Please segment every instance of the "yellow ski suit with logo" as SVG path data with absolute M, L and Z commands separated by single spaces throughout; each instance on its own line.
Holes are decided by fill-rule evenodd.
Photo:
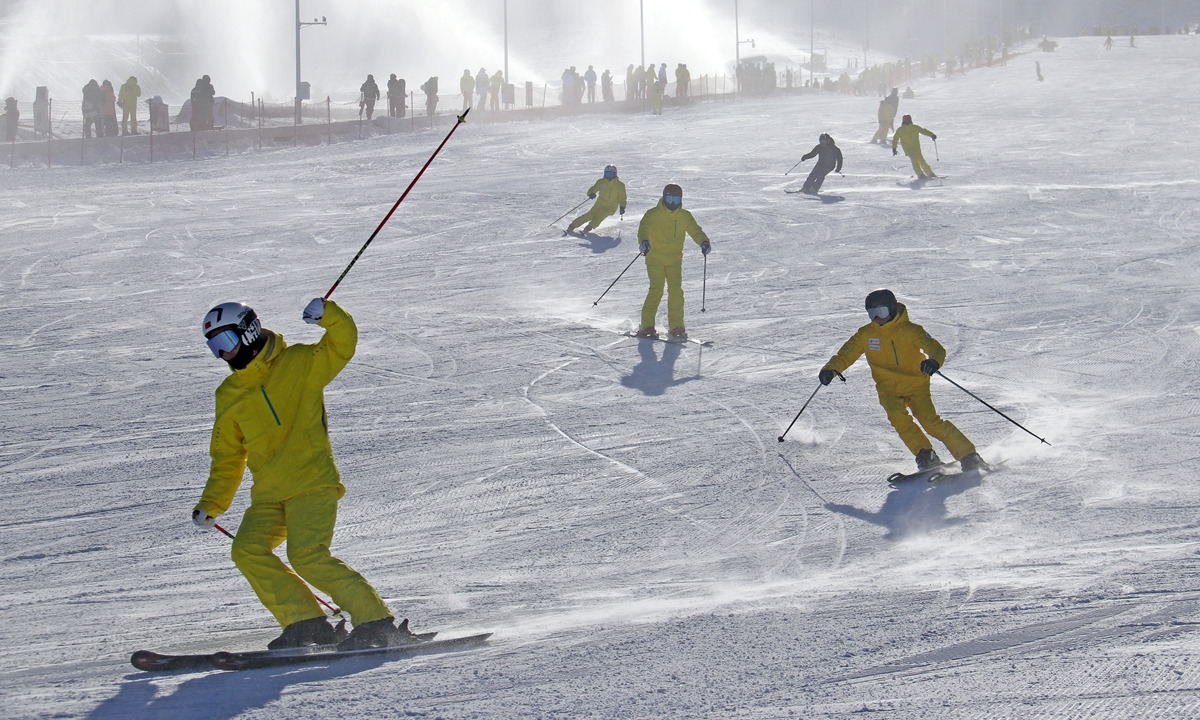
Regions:
M 649 290 L 642 309 L 641 328 L 653 327 L 662 296 L 665 282 L 668 293 L 668 329 L 684 327 L 684 297 L 681 284 L 681 270 L 685 237 L 689 235 L 698 246 L 709 239 L 689 211 L 682 208 L 672 212 L 661 201 L 644 215 L 638 228 L 638 241 L 650 241 L 650 248 L 645 260 L 650 283 Z
M 859 329 L 822 368 L 842 373 L 865 353 L 874 379 L 880 404 L 884 407 L 889 420 L 913 455 L 924 449 L 932 449 L 931 442 L 913 420 L 913 416 L 928 433 L 946 445 L 956 460 L 976 451 L 975 447 L 954 425 L 938 416 L 930 397 L 930 377 L 920 370 L 920 363 L 928 357 L 943 365 L 946 354 L 945 349 L 920 326 L 909 321 L 906 306 L 897 304 L 897 317 L 881 326 L 871 322 Z
M 894 151 L 898 143 L 902 146 L 905 153 L 910 159 L 914 170 L 918 177 L 934 177 L 934 173 L 923 156 L 919 136 L 922 134 L 933 137 L 934 133 L 924 128 L 911 123 L 906 125 L 902 124 L 894 133 L 892 145 Z
M 326 331 L 319 343 L 288 346 L 281 335 L 264 329 L 265 346 L 243 370 L 236 370 L 216 389 L 216 416 L 210 442 L 211 469 L 198 508 L 215 517 L 227 511 L 242 481 L 247 465 L 252 473 L 251 503 L 242 519 L 232 547 L 232 559 L 282 627 L 325 614 L 302 578 L 333 598 L 333 602 L 350 613 L 354 626 L 393 615 L 378 594 L 362 576 L 330 553 L 338 501 L 345 492 L 329 441 L 323 389 L 354 356 L 358 330 L 349 314 L 328 300 L 320 324 Z M 286 540 L 291 570 L 272 552 Z
M 589 196 L 596 195 L 596 202 L 590 210 L 576 218 L 569 224 L 569 231 L 587 222 L 587 230 L 598 227 L 604 219 L 616 213 L 619 208 L 624 208 L 627 203 L 626 189 L 624 184 L 618 177 L 611 180 L 602 177 L 586 192 Z

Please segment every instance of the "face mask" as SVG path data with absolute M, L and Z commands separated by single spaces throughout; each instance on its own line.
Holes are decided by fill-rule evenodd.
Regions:
M 663 199 L 664 205 L 671 210 L 675 210 L 682 206 L 682 196 L 678 195 L 666 195 Z
M 605 179 L 611 180 L 616 178 L 617 176 L 615 172 L 607 171 L 604 174 Z

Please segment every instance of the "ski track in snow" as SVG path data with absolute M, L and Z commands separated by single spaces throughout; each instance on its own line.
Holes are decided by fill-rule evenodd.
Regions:
M 1096 38 L 1065 38 L 1058 53 L 1030 55 L 951 79 L 919 80 L 900 110 L 937 133 L 944 181 L 914 184 L 907 159 L 869 144 L 877 99 L 825 95 L 693 106 L 661 116 L 611 116 L 463 127 L 334 295 L 360 325 L 358 355 L 326 391 L 332 438 L 347 488 L 334 545 L 418 630 L 497 631 L 487 648 L 467 653 L 274 670 L 153 676 L 131 670 L 127 656 L 138 647 L 178 652 L 257 648 L 278 631 L 229 560 L 227 538 L 194 529 L 188 518 L 205 480 L 213 390 L 226 372 L 200 342 L 199 317 L 216 301 L 243 298 L 292 343 L 317 340 L 299 311 L 332 282 L 439 140 L 443 130 L 186 162 L 0 172 L 3 336 L 0 575 L 4 716 L 17 718 L 492 717 L 836 717 L 870 711 L 893 717 L 1188 717 L 1200 714 L 1200 594 L 1195 583 L 1200 344 L 1195 158 L 1197 36 L 1139 38 L 1139 49 L 1104 52 Z M 818 395 L 782 445 L 775 441 L 814 386 L 817 368 L 863 321 L 862 296 L 887 285 L 949 352 L 945 373 L 1051 441 L 1047 448 L 936 377 L 934 400 L 1003 470 L 976 482 L 890 488 L 883 478 L 911 463 L 878 404 L 863 361 Z M 712 238 L 705 314 L 700 314 L 701 259 L 689 242 L 684 269 L 688 326 L 714 348 L 643 342 L 613 334 L 636 327 L 646 279 L 639 263 L 594 308 L 591 303 L 635 254 L 637 222 L 668 181 L 682 184 L 688 206 Z M 547 227 L 613 161 L 630 187 L 629 213 L 580 240 Z M 827 178 L 825 204 L 792 194 L 810 166 L 781 174 L 823 131 L 838 139 L 848 175 Z M 222 523 L 235 529 L 248 500 L 247 485 Z M 1038 59 L 1047 82 L 1030 82 Z

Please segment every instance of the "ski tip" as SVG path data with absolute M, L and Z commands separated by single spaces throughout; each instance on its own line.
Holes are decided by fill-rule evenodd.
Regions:
M 140 670 L 151 670 L 156 669 L 160 664 L 160 660 L 162 656 L 157 653 L 146 650 L 138 650 L 132 654 L 130 661 L 133 666 Z

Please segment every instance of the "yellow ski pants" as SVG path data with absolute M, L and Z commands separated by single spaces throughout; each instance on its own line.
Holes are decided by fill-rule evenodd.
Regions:
M 880 396 L 879 400 L 886 412 L 889 420 L 909 450 L 915 455 L 922 449 L 932 449 L 932 444 L 913 418 L 932 436 L 946 445 L 956 460 L 976 451 L 975 446 L 951 423 L 938 416 L 930 395 L 927 391 L 922 393 L 905 396 Z
M 891 126 L 891 122 L 880 122 L 879 128 L 870 141 L 872 143 L 887 143 L 888 132 Z
M 910 159 L 915 173 L 919 177 L 933 177 L 934 173 L 923 156 L 922 149 L 918 148 L 912 151 L 904 150 Z
M 618 206 L 604 203 L 597 201 L 591 209 L 587 212 L 574 219 L 568 227 L 572 230 L 581 225 L 587 224 L 587 229 L 598 227 L 603 220 L 611 216 L 617 212 Z
M 667 286 L 668 298 L 668 329 L 684 327 L 684 297 L 682 288 L 681 273 L 682 263 L 664 264 L 647 259 L 647 269 L 649 280 L 649 290 L 642 309 L 641 328 L 654 327 L 658 309 L 662 299 L 664 282 Z
M 357 625 L 393 615 L 376 591 L 359 573 L 331 555 L 330 548 L 337 513 L 338 489 L 331 487 L 321 487 L 301 494 L 281 503 L 253 503 L 245 512 L 232 547 L 232 559 L 251 585 L 260 600 L 274 616 L 282 627 L 307 619 L 322 617 L 325 613 L 301 578 L 331 597 L 334 604 L 350 613 L 352 625 Z M 272 551 L 286 540 L 290 570 Z

